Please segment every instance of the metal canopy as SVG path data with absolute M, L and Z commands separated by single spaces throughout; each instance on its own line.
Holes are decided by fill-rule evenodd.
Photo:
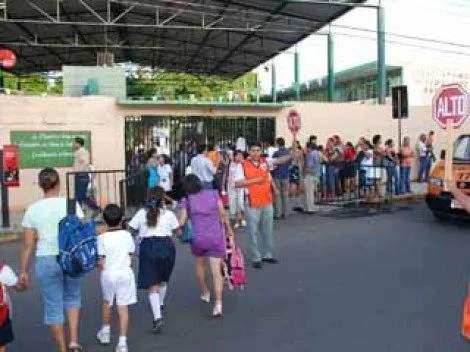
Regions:
M 128 62 L 175 71 L 179 71 L 237 76 L 250 70 L 311 34 L 316 32 L 335 19 L 357 6 L 374 7 L 364 4 L 365 0 L 344 0 L 322 1 L 311 0 L 295 1 L 267 0 L 144 0 L 0 0 L 0 46 L 11 48 L 17 53 L 18 61 L 15 71 L 20 72 L 59 70 L 62 65 L 97 65 L 97 52 L 112 52 L 115 56 L 115 62 Z

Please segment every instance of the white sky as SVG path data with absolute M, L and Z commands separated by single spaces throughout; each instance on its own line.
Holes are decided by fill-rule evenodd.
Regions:
M 405 61 L 421 62 L 431 64 L 470 65 L 470 37 L 468 33 L 470 14 L 470 0 L 382 0 L 385 10 L 385 26 L 387 34 L 386 55 L 387 64 L 399 63 Z M 376 60 L 377 50 L 375 33 L 343 28 L 339 26 L 348 26 L 376 30 L 376 11 L 372 9 L 357 8 L 334 22 L 335 42 L 335 72 L 368 62 Z M 300 78 L 301 82 L 327 75 L 327 52 L 326 37 L 312 35 L 297 45 L 300 57 Z M 290 86 L 294 79 L 293 69 L 294 55 L 294 48 L 290 48 L 287 52 L 279 55 L 274 59 L 277 70 L 277 89 Z M 265 71 L 263 65 L 256 69 L 260 76 L 262 90 L 266 93 L 271 90 L 271 73 Z M 446 45 L 397 37 L 389 34 L 398 34 L 456 43 L 460 45 Z M 379 0 L 369 0 L 368 3 L 377 4 Z M 429 47 L 425 48 L 412 47 L 405 44 Z M 370 38 L 371 39 L 352 37 L 350 35 Z M 270 67 L 271 61 L 265 63 Z

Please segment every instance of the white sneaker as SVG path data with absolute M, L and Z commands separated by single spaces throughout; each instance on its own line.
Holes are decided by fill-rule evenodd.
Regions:
M 116 352 L 128 352 L 128 348 L 127 343 L 119 343 L 116 347 Z
M 214 306 L 212 316 L 215 317 L 221 317 L 222 315 L 222 305 L 223 304 L 219 303 Z
M 234 224 L 234 228 L 237 229 L 241 226 L 240 225 L 238 222 Z
M 248 226 L 247 225 L 247 224 L 246 220 L 242 220 L 241 222 L 241 226 L 244 227 Z
M 105 345 L 111 344 L 110 343 L 110 331 L 105 331 L 104 329 L 100 329 L 102 330 L 99 330 L 96 336 L 100 344 Z
M 206 303 L 210 303 L 210 293 L 208 294 L 201 294 L 200 298 L 201 300 L 202 301 Z

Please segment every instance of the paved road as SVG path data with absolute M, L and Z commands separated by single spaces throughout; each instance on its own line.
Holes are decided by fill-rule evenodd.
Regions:
M 276 266 L 267 266 L 261 271 L 248 270 L 249 287 L 245 290 L 226 293 L 223 318 L 217 321 L 210 318 L 210 307 L 202 305 L 198 300 L 198 290 L 190 256 L 186 247 L 179 246 L 177 263 L 168 294 L 166 326 L 163 335 L 155 336 L 149 333 L 151 317 L 145 294 L 139 293 L 140 303 L 131 310 L 131 330 L 129 340 L 131 351 L 146 352 L 154 351 L 191 352 L 222 351 L 226 352 L 255 351 L 376 352 L 463 351 L 466 346 L 459 336 L 461 305 L 470 271 L 470 227 L 435 223 L 423 206 L 419 205 L 409 210 L 379 216 L 338 220 L 319 216 L 297 215 L 277 224 L 277 249 L 282 263 Z M 48 331 L 42 325 L 41 301 L 35 284 L 27 294 L 13 296 L 17 340 L 10 351 L 54 351 Z M 89 352 L 113 351 L 112 347 L 103 348 L 95 344 L 94 335 L 99 325 L 99 283 L 95 275 L 86 278 L 82 330 L 82 342 Z M 18 243 L 0 247 L 1 258 L 17 267 Z

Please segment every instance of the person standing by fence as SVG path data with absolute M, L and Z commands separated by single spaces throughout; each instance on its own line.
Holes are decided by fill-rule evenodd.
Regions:
M 400 182 L 401 194 L 411 193 L 411 186 L 410 181 L 411 167 L 413 162 L 414 156 L 414 152 L 410 144 L 410 137 L 404 137 L 403 141 L 403 145 L 400 151 L 400 157 L 401 161 L 400 166 Z
M 317 194 L 318 184 L 322 166 L 321 163 L 322 161 L 320 153 L 314 143 L 309 142 L 307 144 L 305 160 L 304 172 L 304 188 L 305 206 L 306 208 L 305 213 L 312 214 L 318 211 L 318 208 L 315 204 Z
M 398 195 L 401 193 L 399 176 L 397 171 L 398 159 L 397 153 L 395 152 L 393 140 L 389 138 L 385 143 L 385 150 L 384 165 L 386 168 L 387 174 L 387 178 L 386 189 L 388 196 L 393 194 Z
M 76 137 L 74 141 L 74 147 L 75 151 L 73 171 L 75 172 L 74 182 L 75 180 L 75 199 L 81 206 L 86 205 L 94 211 L 93 218 L 101 209 L 93 198 L 87 196 L 87 192 L 89 185 L 91 181 L 89 172 L 91 171 L 90 160 L 90 155 L 89 151 L 85 149 L 84 144 L 84 139 L 80 137 Z
M 275 219 L 282 219 L 286 217 L 289 213 L 289 172 L 290 162 L 278 165 L 272 172 L 271 174 L 277 189 L 280 191 L 280 194 L 276 195 L 275 202 Z M 290 154 L 288 149 L 285 146 L 285 140 L 281 137 L 276 139 L 276 144 L 278 149 L 273 155 L 273 159 L 285 157 Z

